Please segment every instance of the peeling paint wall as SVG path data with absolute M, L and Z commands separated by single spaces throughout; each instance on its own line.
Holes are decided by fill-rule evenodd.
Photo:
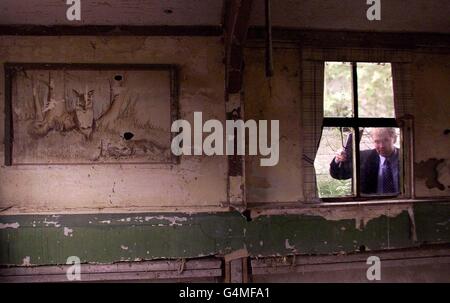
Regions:
M 140 210 L 185 207 L 218 207 L 226 201 L 227 161 L 225 157 L 182 157 L 179 165 L 88 165 L 18 166 L 4 167 L 4 144 L 0 150 L 1 165 L 0 170 L 0 209 L 7 208 L 10 213 L 39 212 L 71 212 L 108 210 L 132 208 Z M 180 68 L 180 118 L 188 120 L 193 124 L 193 111 L 203 111 L 203 120 L 216 119 L 224 121 L 225 117 L 224 104 L 224 92 L 223 45 L 218 37 L 207 38 L 147 37 L 5 37 L 0 37 L 0 63 L 11 62 L 72 63 L 115 63 L 178 64 Z M 0 72 L 0 136 L 0 141 L 4 142 L 4 73 L 2 68 Z
M 195 258 L 209 256 L 226 257 L 230 255 L 247 253 L 252 257 L 285 256 L 311 254 L 346 254 L 367 251 L 375 251 L 415 247 L 424 244 L 448 244 L 450 240 L 450 227 L 448 215 L 450 207 L 448 203 L 425 203 L 364 207 L 356 205 L 343 207 L 326 207 L 318 209 L 262 210 L 254 213 L 253 220 L 249 221 L 238 212 L 202 213 L 191 214 L 177 213 L 93 214 L 0 216 L 0 265 L 37 265 L 64 264 L 69 256 L 78 256 L 82 263 L 110 263 L 118 261 L 134 261 L 162 259 Z
M 414 65 L 413 74 L 414 85 L 415 115 L 415 173 L 416 177 L 415 182 L 417 196 L 450 196 L 450 80 L 450 54 L 418 54 Z
M 5 210 L 0 217 L 0 264 L 28 265 L 63 264 L 70 255 L 80 256 L 83 262 L 104 263 L 172 258 L 194 258 L 208 256 L 222 256 L 245 249 L 251 257 L 282 256 L 301 254 L 332 254 L 407 248 L 428 244 L 449 244 L 449 203 L 406 203 L 387 205 L 306 206 L 293 208 L 251 208 L 249 219 L 238 212 L 199 212 L 215 208 L 226 211 L 227 189 L 227 157 L 182 157 L 180 165 L 60 165 L 0 167 L 0 210 Z M 0 37 L 0 57 L 3 62 L 163 63 L 180 64 L 180 116 L 192 123 L 194 110 L 203 112 L 203 119 L 225 120 L 223 48 L 220 38 L 128 37 Z M 273 202 L 279 203 L 303 201 L 301 158 L 302 151 L 300 53 L 298 48 L 274 48 L 275 76 L 268 81 L 264 74 L 264 50 L 260 48 L 247 48 L 244 80 L 245 120 L 280 120 L 280 161 L 276 167 L 261 167 L 258 156 L 246 157 L 246 191 L 248 203 Z M 417 55 L 414 67 L 416 113 L 416 133 L 417 191 L 419 195 L 448 195 L 448 189 L 440 190 L 440 184 L 448 186 L 448 163 L 450 148 L 446 131 L 450 116 L 448 84 L 450 79 L 449 55 Z M 0 98 L 4 98 L 4 74 L 0 70 Z M 0 140 L 4 140 L 4 116 L 0 115 Z M 1 147 L 0 160 L 5 156 Z M 1 101 L 0 112 L 5 108 Z
M 278 165 L 270 167 L 261 167 L 258 156 L 246 157 L 246 180 L 247 202 L 294 202 L 303 200 L 301 165 L 301 157 L 302 145 L 301 141 L 300 82 L 300 53 L 298 49 L 274 49 L 274 77 L 270 79 L 266 78 L 264 63 L 265 57 L 263 48 L 248 48 L 245 52 L 245 60 L 246 64 L 244 77 L 245 103 L 245 119 L 266 120 L 279 120 L 280 156 Z
M 246 162 L 246 180 L 247 202 L 292 202 L 302 200 L 302 180 L 301 161 L 302 139 L 300 104 L 301 105 L 300 53 L 300 49 L 288 48 L 274 48 L 274 76 L 270 79 L 265 77 L 264 48 L 247 48 L 245 55 L 246 62 L 244 83 L 245 91 L 245 119 L 280 119 L 280 163 L 273 167 L 259 167 L 257 157 L 247 157 Z M 450 90 L 450 54 L 420 50 L 413 53 L 412 71 L 415 132 L 415 184 L 417 197 L 450 196 Z

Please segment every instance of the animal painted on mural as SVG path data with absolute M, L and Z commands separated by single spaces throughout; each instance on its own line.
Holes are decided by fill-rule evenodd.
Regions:
M 84 93 L 79 93 L 77 90 L 73 89 L 73 91 L 77 97 L 76 107 L 75 114 L 75 120 L 77 128 L 84 136 L 86 139 L 90 139 L 93 131 L 94 121 L 93 103 L 94 89 Z
M 145 155 L 148 151 L 149 152 L 153 154 L 158 153 L 162 153 L 167 150 L 167 148 L 153 141 L 145 139 L 131 139 L 125 141 L 125 145 L 131 150 L 131 154 L 134 155 L 140 153 L 144 153 Z
M 50 78 L 45 84 L 48 88 L 47 99 L 42 102 L 38 98 L 37 86 L 34 80 L 32 85 L 33 101 L 35 113 L 35 118 L 28 128 L 28 133 L 35 138 L 46 136 L 51 130 L 63 133 L 74 130 L 80 132 L 86 140 L 91 139 L 94 125 L 93 99 L 95 91 L 85 88 L 85 92 L 80 92 L 75 89 L 71 89 L 75 95 L 75 109 L 71 110 L 66 99 L 59 99 L 55 98 L 55 85 L 54 80 Z
M 104 159 L 111 158 L 118 159 L 138 155 L 144 155 L 148 154 L 153 155 L 159 155 L 165 153 L 168 149 L 168 147 L 165 147 L 151 140 L 143 139 L 132 139 L 132 135 L 131 137 L 124 136 L 120 141 L 104 141 L 102 140 L 99 147 L 100 151 L 97 157 L 92 160 L 97 161 L 100 159 Z
M 66 102 L 64 99 L 55 99 L 54 88 L 54 80 L 51 78 L 47 84 L 48 88 L 48 93 L 47 100 L 44 101 L 43 108 L 38 97 L 37 89 L 35 83 L 33 83 L 32 91 L 33 95 L 33 101 L 35 113 L 35 119 L 30 125 L 28 131 L 31 136 L 36 137 L 42 137 L 47 135 L 52 130 L 63 132 L 72 130 L 76 128 L 75 115 L 67 111 Z
M 146 160 L 165 159 L 171 146 L 165 146 L 160 134 L 165 132 L 160 127 L 147 120 L 138 118 L 142 110 L 137 108 L 143 102 L 139 91 L 129 89 L 127 85 L 127 74 L 124 72 L 111 78 L 103 78 L 109 82 L 109 92 L 101 85 L 106 83 L 86 84 L 86 79 L 74 74 L 48 74 L 48 79 L 45 75 L 25 74 L 25 79 L 30 80 L 32 91 L 32 99 L 26 132 L 35 140 L 48 137 L 51 143 L 59 139 L 53 135 L 58 134 L 65 136 L 65 142 L 71 142 L 82 143 L 82 148 L 87 152 L 91 151 L 88 156 L 91 161 L 104 161 L 110 159 L 123 159 L 141 157 Z M 19 106 L 15 113 L 20 113 L 21 117 L 25 117 L 25 115 Z M 125 132 L 135 133 L 131 137 L 123 136 Z M 81 142 L 77 139 L 79 135 L 82 140 Z

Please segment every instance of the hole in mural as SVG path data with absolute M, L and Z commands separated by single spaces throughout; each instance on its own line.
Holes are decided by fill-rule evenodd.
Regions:
M 173 10 L 169 9 L 165 9 L 164 12 L 166 14 L 172 14 L 173 12 Z
M 113 78 L 117 81 L 121 81 L 123 79 L 122 75 L 117 75 Z
M 134 136 L 134 134 L 130 132 L 125 132 L 123 136 L 125 140 L 129 140 L 133 138 Z

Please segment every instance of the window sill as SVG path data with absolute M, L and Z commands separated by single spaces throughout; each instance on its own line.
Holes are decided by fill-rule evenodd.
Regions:
M 450 202 L 450 196 L 446 197 L 426 197 L 411 199 L 406 198 L 386 199 L 379 199 L 351 200 L 339 199 L 339 201 L 329 201 L 305 202 L 267 202 L 247 203 L 247 209 L 253 209 L 297 209 L 329 207 L 349 206 L 372 205 L 393 205 L 400 204 L 423 203 L 435 203 Z

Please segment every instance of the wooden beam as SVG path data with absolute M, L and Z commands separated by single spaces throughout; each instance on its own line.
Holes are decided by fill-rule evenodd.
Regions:
M 368 32 L 321 30 L 308 30 L 276 27 L 272 27 L 272 35 L 274 42 L 283 41 L 299 42 L 303 45 L 323 47 L 363 47 L 368 48 L 373 47 L 396 48 L 437 47 L 450 48 L 450 34 L 439 33 L 389 32 Z M 220 36 L 224 33 L 222 27 L 218 26 L 132 26 L 90 25 L 74 26 L 60 25 L 52 26 L 30 25 L 0 25 L 0 36 L 12 35 L 17 36 L 91 36 L 95 35 L 108 36 Z M 247 33 L 246 40 L 265 40 L 265 27 L 249 27 Z M 228 21 L 224 21 L 224 30 L 226 25 Z M 235 2 L 226 0 L 226 2 Z
M 307 30 L 277 27 L 272 27 L 272 38 L 274 42 L 293 42 L 298 43 L 302 46 L 331 47 L 353 47 L 376 48 L 395 48 L 410 49 L 424 47 L 450 48 L 450 34 L 434 33 L 430 33 L 424 32 L 420 33 L 408 32 L 369 32 L 347 31 L 319 30 Z M 266 36 L 266 32 L 264 27 L 252 27 L 248 29 L 247 41 L 264 41 Z
M 277 274 L 282 274 L 298 272 L 315 272 L 337 270 L 343 270 L 360 269 L 364 271 L 369 267 L 366 263 L 367 258 L 374 255 L 380 258 L 384 268 L 390 267 L 403 266 L 403 267 L 436 264 L 446 265 L 450 264 L 450 254 L 448 248 L 448 244 L 440 247 L 417 248 L 411 249 L 403 249 L 388 251 L 381 251 L 351 254 L 347 255 L 319 256 L 309 256 L 301 255 L 291 256 L 287 258 L 271 257 L 251 259 L 252 275 Z
M 222 28 L 219 26 L 132 26 L 122 25 L 118 26 L 106 25 L 90 25 L 74 26 L 60 25 L 52 26 L 30 25 L 0 25 L 0 35 L 27 35 L 50 36 L 70 35 L 81 36 L 91 35 L 114 36 L 127 36 L 131 35 L 136 36 L 222 36 Z
M 242 120 L 244 115 L 241 91 L 242 85 L 244 58 L 244 48 L 247 37 L 247 33 L 249 26 L 249 22 L 252 4 L 252 0 L 225 0 L 224 11 L 224 32 L 225 54 L 225 72 L 226 102 L 227 120 Z M 245 210 L 245 193 L 244 158 L 239 155 L 228 155 L 228 174 L 227 199 L 230 206 L 242 212 Z M 234 147 L 237 152 L 237 139 L 235 132 L 234 143 Z
M 210 258 L 206 259 L 195 259 L 187 260 L 183 263 L 179 260 L 166 260 L 131 262 L 125 262 L 110 264 L 81 264 L 81 281 L 104 281 L 143 280 L 166 280 L 187 279 L 190 281 L 209 279 L 220 279 L 223 275 L 222 268 L 222 260 L 215 258 Z M 30 282 L 68 282 L 66 274 L 71 265 L 36 266 L 22 267 L 0 268 L 0 282 L 13 282 L 17 283 Z
M 242 82 L 243 56 L 243 52 L 249 26 L 249 22 L 252 4 L 252 0 L 226 0 L 225 3 L 224 31 L 226 74 L 226 83 L 227 93 L 237 93 L 241 90 Z
M 266 77 L 272 77 L 273 75 L 273 66 L 272 35 L 272 31 L 271 10 L 271 4 L 270 0 L 265 0 L 265 28 L 266 32 L 265 51 L 265 71 Z

